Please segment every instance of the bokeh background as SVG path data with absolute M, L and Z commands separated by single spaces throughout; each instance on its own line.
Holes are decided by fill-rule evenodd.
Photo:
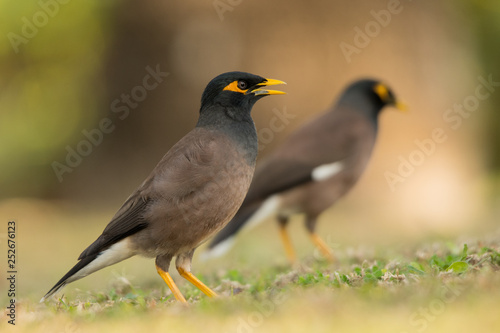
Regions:
M 495 0 L 399 1 L 398 12 L 383 16 L 394 1 L 335 1 L 294 2 L 282 0 L 226 1 L 64 1 L 40 2 L 1 0 L 0 37 L 0 210 L 3 244 L 9 218 L 18 222 L 19 290 L 25 298 L 38 299 L 73 264 L 81 251 L 94 240 L 130 193 L 141 183 L 168 149 L 195 125 L 202 91 L 211 78 L 225 71 L 240 70 L 286 81 L 287 95 L 267 98 L 259 102 L 252 112 L 260 135 L 261 157 L 266 155 L 292 131 L 327 108 L 350 81 L 363 77 L 374 77 L 385 81 L 410 108 L 405 115 L 388 108 L 381 116 L 379 137 L 370 166 L 354 190 L 341 202 L 322 216 L 318 231 L 338 251 L 437 238 L 462 237 L 498 230 L 500 150 L 499 120 L 500 86 L 453 129 L 444 117 L 448 110 L 474 95 L 481 77 L 500 81 L 500 4 Z M 276 225 L 270 221 L 243 235 L 231 255 L 209 263 L 194 261 L 198 271 L 207 272 L 222 269 L 286 263 L 286 258 L 277 239 Z M 160 284 L 151 260 L 133 259 L 73 284 L 82 290 L 105 288 L 110 276 L 125 274 L 136 284 Z M 435 128 L 442 128 L 447 137 L 392 189 L 387 182 L 387 172 L 398 174 L 402 158 L 408 160 L 419 149 L 414 141 L 430 139 Z M 59 180 L 54 170 L 54 162 L 66 164 L 68 150 L 75 150 L 87 139 L 83 132 L 93 132 L 105 118 L 110 119 L 114 128 Z M 298 215 L 292 237 L 302 258 L 313 253 Z M 261 130 L 267 128 L 277 111 L 295 115 L 283 130 L 266 137 Z M 168 73 L 156 87 L 139 96 L 148 69 Z M 348 44 L 358 49 L 348 57 L 341 49 Z M 125 97 L 134 93 L 139 97 L 126 107 Z M 375 16 L 384 18 L 383 24 L 377 22 Z M 369 36 L 359 37 L 359 29 Z

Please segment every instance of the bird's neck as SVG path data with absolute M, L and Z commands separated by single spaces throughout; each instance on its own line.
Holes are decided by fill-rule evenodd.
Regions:
M 204 128 L 221 132 L 230 137 L 244 155 L 249 165 L 255 165 L 258 149 L 258 140 L 255 126 L 249 112 L 244 112 L 240 109 L 236 110 L 236 109 L 227 108 L 223 110 L 219 107 L 218 110 L 204 110 L 200 112 L 200 116 L 196 127 Z
M 378 116 L 383 106 L 382 102 L 375 101 L 363 96 L 348 95 L 343 98 L 338 102 L 338 106 L 342 109 L 353 110 L 366 116 L 374 125 L 376 128 L 378 125 Z

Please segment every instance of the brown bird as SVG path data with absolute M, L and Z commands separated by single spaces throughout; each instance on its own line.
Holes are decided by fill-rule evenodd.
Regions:
M 186 301 L 168 272 L 171 260 L 176 256 L 176 267 L 181 276 L 189 281 L 210 297 L 217 295 L 191 273 L 191 260 L 197 247 L 227 224 L 241 205 L 252 179 L 258 147 L 256 131 L 251 115 L 251 110 L 255 102 L 264 96 L 284 93 L 279 91 L 267 90 L 265 86 L 285 83 L 242 72 L 229 72 L 216 77 L 207 86 L 202 96 L 199 118 L 196 127 L 169 150 L 149 176 L 125 202 L 112 219 L 97 240 L 82 252 L 76 265 L 56 283 L 54 287 L 42 298 L 42 302 L 67 284 L 82 278 L 100 269 L 136 255 L 156 258 L 156 269 L 177 299 L 182 302 Z
M 233 242 L 236 234 L 246 225 L 254 225 L 270 216 L 276 217 L 280 227 L 280 233 L 288 257 L 291 262 L 295 262 L 295 254 L 290 242 L 286 229 L 290 216 L 297 213 L 305 213 L 305 222 L 307 230 L 312 241 L 325 257 L 333 261 L 334 257 L 330 249 L 315 231 L 318 216 L 348 192 L 355 184 L 363 172 L 370 158 L 376 139 L 379 112 L 387 105 L 400 106 L 391 90 L 384 84 L 375 80 L 364 79 L 355 82 L 348 86 L 339 99 L 327 112 L 303 126 L 287 138 L 285 142 L 259 164 L 248 193 L 238 212 L 231 222 L 212 240 L 203 257 L 219 256 L 229 249 Z

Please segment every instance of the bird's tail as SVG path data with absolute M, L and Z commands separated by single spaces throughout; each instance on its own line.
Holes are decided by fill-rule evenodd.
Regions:
M 54 285 L 40 301 L 41 303 L 54 294 L 62 288 L 68 283 L 72 282 L 76 280 L 75 275 L 81 270 L 88 265 L 97 258 L 97 255 L 93 255 L 95 256 L 87 257 L 81 260 L 69 271 Z
M 41 303 L 43 302 L 62 288 L 67 284 L 80 279 L 94 272 L 103 268 L 119 262 L 132 256 L 135 254 L 130 249 L 128 245 L 128 239 L 124 239 L 114 244 L 105 250 L 99 253 L 85 257 L 78 261 L 78 263 L 72 268 L 54 285 L 40 301 Z
M 248 205 L 244 203 L 233 219 L 213 238 L 208 247 L 202 255 L 202 258 L 207 259 L 221 256 L 227 252 L 233 245 L 236 234 L 244 228 L 249 229 L 255 226 L 276 212 L 279 205 L 279 199 L 277 196 L 273 196 L 264 201 L 261 201 Z

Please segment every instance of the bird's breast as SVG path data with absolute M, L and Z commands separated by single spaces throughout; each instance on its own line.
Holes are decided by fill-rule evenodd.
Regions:
M 140 251 L 144 253 L 157 255 L 163 253 L 175 255 L 198 246 L 226 225 L 236 213 L 242 203 L 250 185 L 254 170 L 254 166 L 248 163 L 247 157 L 238 149 L 226 144 L 225 149 L 215 154 L 210 163 L 210 167 L 203 171 L 198 170 L 204 174 L 191 173 L 198 178 L 193 182 L 185 181 L 187 187 L 182 190 L 183 195 L 175 198 L 161 197 L 149 207 L 149 220 L 151 228 L 140 237 L 149 239 L 140 243 L 148 245 Z

